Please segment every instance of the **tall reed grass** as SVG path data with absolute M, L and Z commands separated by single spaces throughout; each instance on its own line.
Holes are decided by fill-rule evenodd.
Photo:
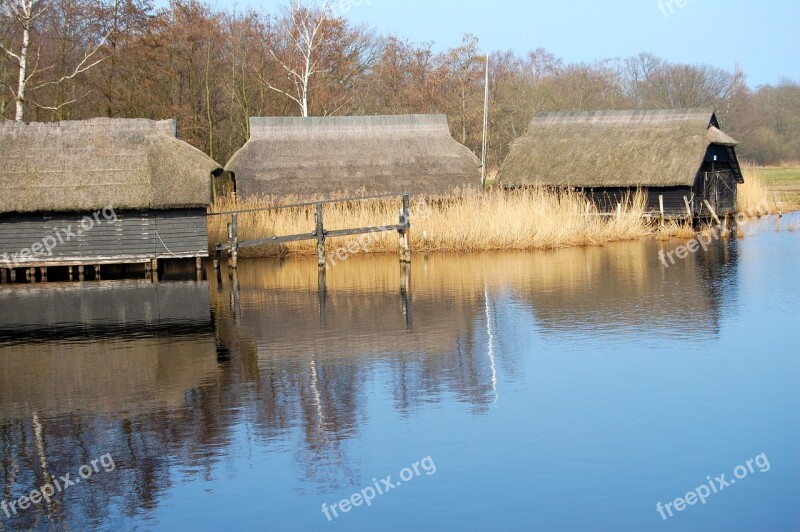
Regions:
M 762 168 L 756 165 L 748 163 L 742 163 L 744 182 L 737 187 L 737 211 L 743 213 L 751 217 L 761 216 L 769 214 L 776 214 L 780 211 L 775 199 L 775 194 L 770 191 L 766 184 Z
M 619 215 L 603 216 L 581 194 L 574 192 L 554 192 L 541 189 L 505 190 L 494 188 L 485 192 L 467 190 L 452 198 L 431 200 L 412 198 L 411 213 L 411 247 L 414 252 L 455 252 L 550 249 L 572 246 L 604 244 L 608 242 L 633 239 L 652 234 L 652 230 L 641 217 L 645 209 L 645 198 L 640 194 L 631 197 Z M 315 227 L 314 206 L 240 214 L 238 224 L 240 241 L 278 235 L 311 233 Z M 397 224 L 401 208 L 400 198 L 374 200 L 324 205 L 324 224 L 328 230 Z M 308 255 L 316 253 L 316 243 L 310 240 L 266 247 L 242 250 L 241 256 Z M 213 212 L 271 207 L 278 204 L 272 198 L 240 200 L 221 199 L 213 207 Z M 368 252 L 398 252 L 398 235 L 394 232 L 382 232 L 369 236 Z M 226 241 L 229 216 L 211 216 L 209 224 L 209 238 L 212 243 Z M 328 240 L 328 250 L 350 247 L 365 249 L 363 235 Z M 282 198 L 281 204 L 295 204 L 309 199 Z

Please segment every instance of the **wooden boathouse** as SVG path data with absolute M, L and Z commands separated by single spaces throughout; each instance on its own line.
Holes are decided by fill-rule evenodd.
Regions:
M 317 198 L 328 199 L 335 194 L 403 194 L 443 196 L 452 194 L 454 190 L 481 186 L 480 162 L 474 154 L 451 136 L 446 115 L 398 115 L 394 116 L 292 117 L 250 118 L 250 139 L 229 161 L 226 168 L 235 180 L 235 188 L 240 197 L 265 196 L 292 196 L 306 200 Z
M 177 138 L 175 120 L 111 119 L 99 118 L 85 121 L 25 124 L 10 122 L 0 124 L 0 273 L 3 281 L 16 280 L 20 274 L 31 280 L 47 279 L 47 268 L 58 268 L 70 278 L 88 266 L 98 279 L 102 265 L 144 264 L 146 270 L 158 266 L 158 260 L 195 259 L 199 265 L 200 258 L 208 256 L 206 212 L 211 200 L 211 177 L 222 172 L 220 166 L 200 151 Z
M 646 192 L 648 212 L 670 218 L 705 219 L 735 213 L 737 185 L 743 183 L 743 175 L 735 151 L 736 141 L 722 131 L 712 109 L 669 109 L 577 112 L 540 112 L 534 116 L 525 135 L 515 140 L 498 176 L 498 183 L 503 187 L 538 186 L 582 190 L 603 212 L 611 212 L 622 202 L 640 189 Z

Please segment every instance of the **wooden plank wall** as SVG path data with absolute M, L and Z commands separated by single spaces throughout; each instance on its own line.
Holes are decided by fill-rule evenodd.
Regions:
M 88 213 L 52 213 L 0 214 L 0 257 L 5 253 L 18 254 L 24 249 L 31 249 L 35 243 L 42 243 L 43 239 L 61 234 L 61 238 L 53 248 L 50 256 L 40 255 L 30 262 L 63 262 L 70 261 L 91 263 L 92 258 L 112 258 L 117 257 L 147 259 L 161 259 L 208 256 L 208 248 L 206 214 L 205 209 L 180 209 L 167 211 L 116 211 L 116 221 L 109 210 L 109 220 L 101 214 L 91 228 L 88 221 L 81 223 Z M 92 212 L 87 217 L 92 218 Z

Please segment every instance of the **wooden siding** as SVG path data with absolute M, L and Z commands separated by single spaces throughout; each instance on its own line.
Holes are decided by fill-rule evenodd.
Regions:
M 684 200 L 684 196 L 691 201 L 692 197 L 692 187 L 653 187 L 645 189 L 647 196 L 647 212 L 660 213 L 659 196 L 663 196 L 665 216 L 687 218 L 687 211 Z M 636 192 L 636 188 L 595 188 L 584 190 L 585 194 L 603 212 L 613 212 L 616 208 L 618 203 L 624 202 L 626 197 L 632 197 Z
M 2 260 L 6 252 L 11 260 L 16 253 L 19 266 L 39 264 L 43 265 L 146 262 L 148 260 L 208 256 L 206 209 L 176 209 L 161 211 L 116 211 L 116 221 L 109 210 L 109 221 L 101 213 L 96 217 L 100 220 L 89 229 L 90 223 L 86 221 L 83 229 L 80 223 L 87 217 L 87 213 L 52 213 L 6 214 L 0 215 L 0 267 L 7 266 Z M 44 239 L 60 234 L 61 238 L 49 256 L 43 254 L 23 260 L 19 255 L 21 251 L 42 243 Z M 88 218 L 93 218 L 93 213 L 88 213 Z

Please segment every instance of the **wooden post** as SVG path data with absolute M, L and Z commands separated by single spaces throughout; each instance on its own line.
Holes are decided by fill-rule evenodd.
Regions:
M 326 269 L 325 244 L 325 235 L 323 219 L 323 207 L 321 203 L 316 203 L 316 213 L 315 217 L 316 221 L 315 235 L 317 240 L 317 247 L 318 265 L 319 269 Z
M 619 204 L 618 202 L 616 212 L 617 210 L 617 219 L 620 220 L 621 220 L 622 214 L 622 206 L 620 202 Z
M 238 227 L 238 213 L 233 213 L 229 227 L 229 233 L 230 253 L 229 266 L 234 269 L 238 268 L 238 250 L 239 246 Z
M 85 279 L 85 268 L 83 265 L 79 265 L 78 267 L 79 277 L 79 281 L 83 282 Z
M 711 214 L 713 219 L 715 220 L 718 225 L 722 223 L 721 222 L 714 210 L 708 201 L 709 200 L 703 200 L 705 205 L 709 210 Z
M 664 207 L 663 195 L 659 195 L 659 203 L 660 219 L 660 223 L 663 227 L 665 218 Z
M 43 267 L 40 269 L 41 273 L 41 278 L 42 282 L 47 282 L 47 267 Z
M 11 283 L 15 283 L 17 279 L 16 278 L 16 269 L 14 269 L 12 268 L 9 273 L 9 280 Z
M 95 265 L 95 279 L 96 281 L 100 281 L 101 279 L 101 266 L 99 265 Z
M 409 239 L 410 226 L 409 197 L 407 194 L 402 196 L 402 203 L 403 207 L 400 215 L 399 224 L 402 227 L 399 229 L 400 255 L 400 263 L 407 264 L 411 262 L 411 255 Z
M 687 210 L 687 215 L 689 220 L 691 221 L 693 217 L 693 214 L 692 209 L 690 203 L 686 196 L 682 196 Z
M 202 271 L 203 267 L 203 262 L 201 257 L 196 257 L 195 260 L 195 266 L 197 271 Z
M 68 274 L 68 279 L 69 281 L 73 281 L 73 266 L 67 266 Z
M 4 284 L 7 283 L 7 270 L 5 269 L 0 269 L 0 284 Z

